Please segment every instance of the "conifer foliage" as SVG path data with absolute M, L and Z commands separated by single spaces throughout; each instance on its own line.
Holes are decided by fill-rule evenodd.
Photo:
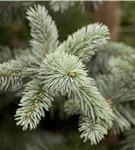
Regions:
M 114 115 L 110 105 L 102 95 L 97 87 L 95 82 L 93 78 L 89 75 L 85 63 L 86 62 L 91 59 L 94 54 L 106 43 L 109 38 L 109 33 L 108 28 L 104 25 L 96 23 L 87 26 L 80 29 L 73 34 L 68 36 L 67 40 L 59 44 L 58 37 L 58 32 L 55 23 L 49 15 L 45 7 L 38 5 L 33 6 L 35 7 L 30 7 L 27 12 L 27 18 L 30 23 L 31 30 L 30 30 L 32 39 L 30 42 L 31 46 L 32 47 L 19 57 L 19 59 L 9 61 L 4 63 L 0 65 L 0 81 L 2 90 L 11 90 L 13 86 L 15 88 L 21 85 L 25 86 L 19 106 L 16 112 L 15 119 L 18 125 L 22 126 L 25 131 L 28 128 L 35 129 L 40 121 L 45 115 L 45 111 L 49 111 L 50 107 L 51 107 L 55 97 L 60 95 L 67 96 L 69 100 L 65 102 L 64 107 L 67 113 L 72 115 L 77 113 L 80 114 L 79 129 L 81 133 L 81 138 L 84 138 L 84 141 L 89 140 L 91 141 L 91 144 L 97 144 L 101 140 L 102 140 L 112 126 L 113 122 Z M 24 81 L 27 77 L 29 82 L 24 85 Z M 73 108 L 76 106 L 76 109 Z
M 73 1 L 75 0 L 71 1 L 62 1 L 52 0 L 52 2 L 51 0 L 49 4 L 51 8 L 54 12 L 56 12 L 60 11 L 62 13 L 69 9 L 70 8 L 76 5 L 77 5 L 81 8 L 83 12 L 86 10 L 85 8 L 87 4 L 84 4 L 87 2 L 83 1 Z M 92 5 L 94 9 L 98 9 L 99 6 L 103 4 L 103 1 L 101 0 L 99 1 L 89 1 Z

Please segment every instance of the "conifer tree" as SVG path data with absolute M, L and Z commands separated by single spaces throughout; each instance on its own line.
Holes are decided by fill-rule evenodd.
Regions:
M 27 12 L 27 17 L 30 23 L 32 40 L 30 42 L 32 47 L 24 55 L 20 56 L 20 60 L 12 60 L 8 62 L 3 63 L 0 67 L 1 75 L 1 90 L 8 90 L 11 88 L 18 88 L 18 85 L 22 85 L 23 79 L 29 78 L 29 82 L 25 86 L 24 92 L 17 111 L 15 116 L 15 120 L 17 120 L 17 125 L 23 126 L 24 131 L 28 128 L 32 129 L 36 128 L 38 123 L 40 122 L 41 118 L 45 116 L 45 112 L 43 111 L 48 111 L 54 101 L 54 97 L 61 95 L 66 96 L 76 104 L 80 115 L 79 128 L 80 133 L 81 131 L 81 136 L 85 141 L 89 139 L 91 142 L 91 144 L 95 144 L 99 142 L 106 135 L 108 131 L 112 126 L 113 114 L 110 106 L 101 94 L 95 84 L 94 79 L 89 76 L 88 75 L 84 62 L 88 61 L 95 53 L 98 49 L 106 43 L 109 37 L 109 33 L 107 27 L 103 25 L 99 24 L 92 24 L 82 28 L 73 34 L 74 35 L 69 36 L 67 40 L 60 44 L 58 40 L 58 32 L 55 23 L 49 15 L 45 7 L 39 5 L 35 5 L 34 8 L 30 8 Z M 69 109 L 68 113 L 73 110 L 72 105 L 68 105 Z
M 135 96 L 135 88 L 134 77 L 135 73 L 134 69 L 135 57 L 135 49 L 122 43 L 108 43 L 109 35 L 108 29 L 105 25 L 97 23 L 88 25 L 78 30 L 67 38 L 64 42 L 60 43 L 58 37 L 58 31 L 55 23 L 44 6 L 36 5 L 34 7 L 30 7 L 27 11 L 27 18 L 29 21 L 31 39 L 30 43 L 31 47 L 18 54 L 14 59 L 10 60 L 11 55 L 9 51 L 9 58 L 5 57 L 6 63 L 1 60 L 0 69 L 0 91 L 9 91 L 13 92 L 22 89 L 22 97 L 15 115 L 16 124 L 22 126 L 23 130 L 30 129 L 35 129 L 38 125 L 42 117 L 45 117 L 45 112 L 53 108 L 54 102 L 59 96 L 63 97 L 62 101 L 64 101 L 63 110 L 69 115 L 79 115 L 79 127 L 78 129 L 81 134 L 80 136 L 84 142 L 90 140 L 91 145 L 97 144 L 109 133 L 110 129 L 116 134 L 119 134 L 125 131 L 129 130 L 126 135 L 127 135 L 126 141 L 122 142 L 123 150 L 130 150 L 135 148 L 133 142 L 135 138 L 133 137 L 134 129 L 129 131 L 135 124 L 134 116 L 135 116 L 134 104 Z M 4 58 L 5 54 L 2 52 Z

